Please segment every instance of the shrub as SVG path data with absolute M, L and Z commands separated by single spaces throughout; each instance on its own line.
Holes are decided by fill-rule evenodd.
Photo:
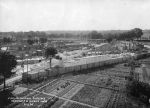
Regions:
M 4 91 L 0 91 L 0 98 L 1 98 L 0 102 L 0 106 L 3 107 L 8 105 L 11 104 L 11 100 L 8 98 L 14 97 L 14 96 L 11 92 L 13 91 L 11 90 L 7 89 Z
M 138 80 L 132 80 L 128 82 L 127 87 L 126 85 L 129 94 L 140 99 L 141 101 L 147 104 L 150 104 L 149 102 L 150 96 L 150 85 L 146 83 L 137 81 Z

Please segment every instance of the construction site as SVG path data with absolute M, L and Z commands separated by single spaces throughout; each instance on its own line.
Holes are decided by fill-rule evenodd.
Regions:
M 135 99 L 126 95 L 126 85 L 131 74 L 131 70 L 130 66 L 125 66 L 125 63 L 129 63 L 127 61 L 139 59 L 142 55 L 138 55 L 134 53 L 128 52 L 121 53 L 117 54 L 110 54 L 92 53 L 92 55 L 87 55 L 91 51 L 84 50 L 86 51 L 68 52 L 67 56 L 62 56 L 62 60 L 53 59 L 51 69 L 49 66 L 49 60 L 43 60 L 39 63 L 29 64 L 25 65 L 24 70 L 20 69 L 21 71 L 17 73 L 21 76 L 16 80 L 8 81 L 7 85 L 14 85 L 15 89 L 13 92 L 16 97 L 11 99 L 12 103 L 7 107 L 22 108 L 28 107 L 31 108 L 37 107 L 40 108 L 49 108 L 47 107 L 56 108 L 142 108 L 148 108 L 144 104 Z M 143 65 L 141 67 L 142 71 L 136 71 L 138 76 L 137 78 L 141 81 L 145 81 L 149 83 L 148 77 L 143 75 L 149 75 L 147 66 L 144 67 L 146 70 L 143 71 Z M 82 52 L 86 53 L 86 56 L 82 57 Z M 137 68 L 134 70 L 138 70 Z M 62 53 L 59 54 L 62 55 Z M 143 54 L 149 54 L 145 53 Z

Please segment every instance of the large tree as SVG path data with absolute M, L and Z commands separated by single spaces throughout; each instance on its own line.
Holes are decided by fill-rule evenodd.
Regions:
M 5 36 L 2 40 L 3 43 L 6 44 L 7 44 L 12 42 L 12 38 L 6 37 Z
M 35 40 L 29 39 L 28 38 L 27 42 L 29 45 L 33 45 L 34 41 Z
M 46 43 L 47 42 L 47 38 L 42 38 L 44 37 L 40 38 L 39 42 L 40 40 L 40 43 Z
M 50 60 L 50 69 L 51 67 L 51 62 L 53 57 L 57 54 L 57 50 L 53 47 L 48 47 L 50 48 L 46 48 L 45 53 L 46 58 L 49 58 Z
M 12 56 L 9 52 L 0 52 L 0 76 L 1 74 L 4 78 L 4 91 L 5 89 L 6 85 L 5 87 L 6 83 L 5 85 L 5 79 L 10 77 L 13 73 L 10 71 L 15 68 L 17 64 L 16 58 L 13 54 Z
M 98 31 L 92 31 L 88 34 L 90 39 L 102 39 L 103 38 L 102 34 L 97 32 Z
M 147 83 L 141 82 L 134 79 L 132 81 L 128 81 L 127 86 L 126 84 L 127 93 L 128 93 L 133 96 L 137 98 L 139 98 L 139 100 L 140 100 L 147 104 L 148 105 L 150 105 L 149 101 L 150 97 L 150 85 Z
M 133 30 L 135 34 L 135 38 L 140 39 L 143 34 L 143 31 L 139 28 L 134 28 Z

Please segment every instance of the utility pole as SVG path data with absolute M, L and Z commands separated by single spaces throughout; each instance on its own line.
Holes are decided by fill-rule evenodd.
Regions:
M 130 70 L 130 74 L 132 80 L 134 77 L 135 65 L 135 61 L 132 60 L 130 63 L 131 67 Z
M 23 69 L 23 74 L 24 72 L 24 61 L 23 52 L 22 54 L 22 62 L 21 66 Z
M 27 68 L 27 84 L 28 82 L 28 54 L 24 55 L 26 56 Z

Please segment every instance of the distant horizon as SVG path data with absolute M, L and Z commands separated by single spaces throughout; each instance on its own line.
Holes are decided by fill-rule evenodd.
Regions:
M 103 31 L 128 31 L 128 30 L 131 30 L 134 29 L 133 27 L 132 29 L 109 29 L 109 30 L 28 30 L 28 31 L 0 31 L 0 32 L 31 32 L 32 31 L 32 32 L 57 32 L 58 31 L 58 32 L 84 32 L 85 31 L 86 32 L 86 31 L 102 31 L 103 32 Z M 144 31 L 150 30 L 150 29 L 142 29 Z M 138 28 L 138 27 L 135 27 L 135 28 Z M 141 28 L 140 28 L 141 29 Z

